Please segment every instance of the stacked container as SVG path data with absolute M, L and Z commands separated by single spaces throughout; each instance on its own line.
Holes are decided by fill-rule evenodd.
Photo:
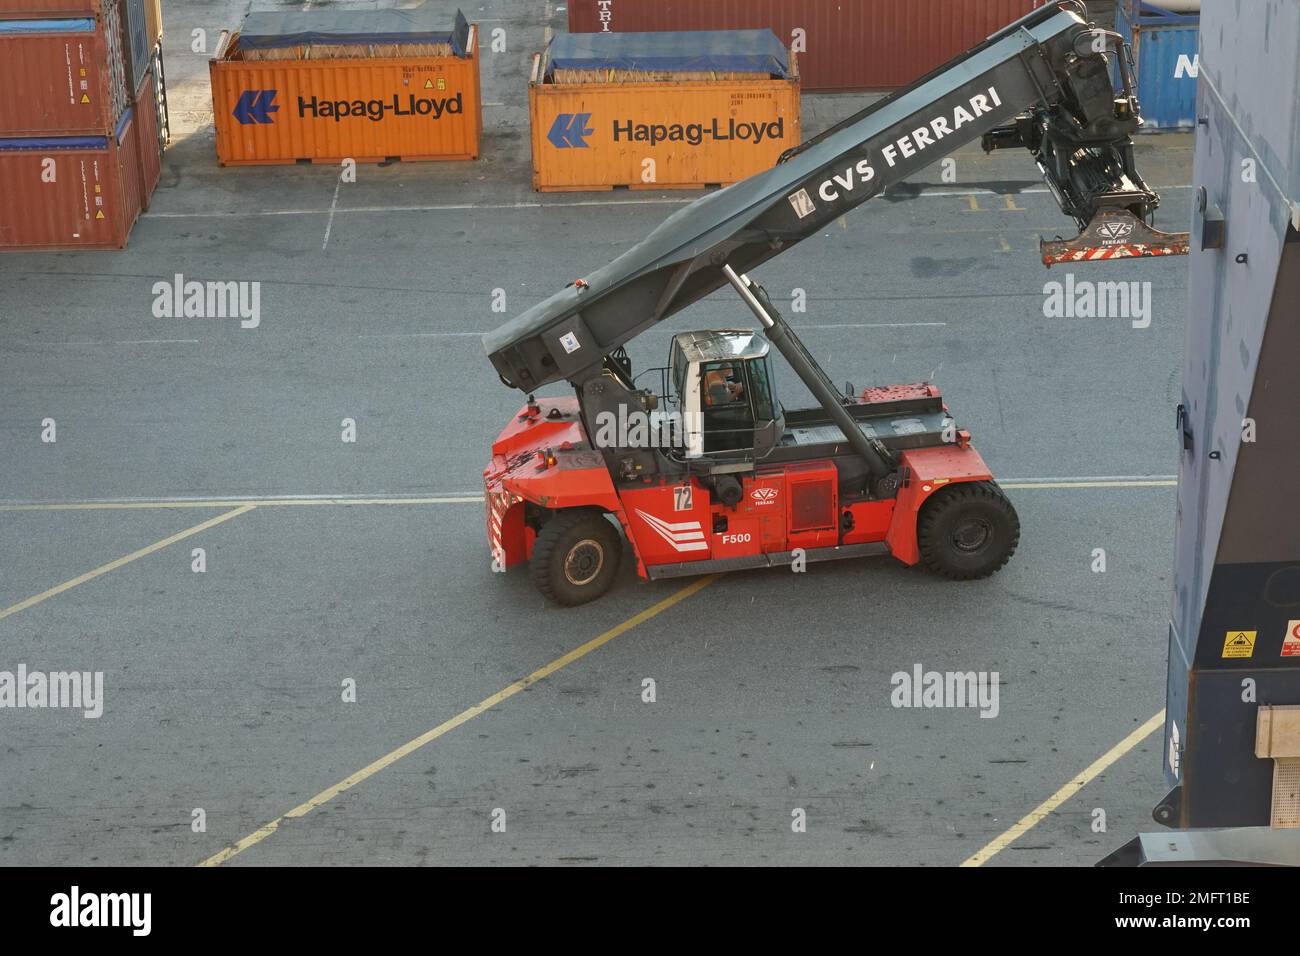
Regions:
M 620 34 L 559 34 L 533 63 L 529 86 L 534 188 L 540 191 L 568 191 L 618 188 L 693 188 L 734 183 L 773 166 L 783 152 L 801 143 L 798 60 L 769 30 Z
M 1199 69 L 1199 12 L 1181 13 L 1136 0 L 1126 0 L 1117 6 L 1116 27 L 1132 47 L 1137 69 L 1137 89 L 1146 131 L 1190 130 L 1196 126 L 1196 92 Z M 1196 6 L 1182 2 L 1181 7 Z
M 885 90 L 903 86 L 983 41 L 987 37 L 1047 0 L 567 0 L 569 31 L 607 33 L 666 31 L 770 29 L 799 55 L 804 90 L 816 91 Z
M 157 0 L 0 0 L 0 184 L 0 250 L 31 248 L 121 248 L 159 181 L 166 128 L 160 47 L 161 25 Z

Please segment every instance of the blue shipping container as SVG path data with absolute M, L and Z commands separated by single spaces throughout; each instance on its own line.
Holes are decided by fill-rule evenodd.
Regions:
M 1137 91 L 1144 121 L 1144 131 L 1153 131 L 1195 128 L 1197 75 L 1199 70 L 1199 16 L 1172 14 L 1150 3 L 1126 3 L 1119 4 L 1116 13 L 1117 30 L 1132 45 L 1137 64 Z

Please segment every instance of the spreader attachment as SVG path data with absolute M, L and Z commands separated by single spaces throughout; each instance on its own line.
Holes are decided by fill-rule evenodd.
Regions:
M 1040 240 L 1040 251 L 1043 264 L 1050 268 L 1053 264 L 1139 257 L 1189 254 L 1189 233 L 1168 233 L 1155 229 L 1126 209 L 1101 210 L 1076 237 L 1069 239 Z

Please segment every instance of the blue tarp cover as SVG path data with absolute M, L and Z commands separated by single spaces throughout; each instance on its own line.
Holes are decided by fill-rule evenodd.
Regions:
M 46 137 L 0 138 L 0 151 L 29 150 L 49 151 L 54 150 L 72 150 L 105 149 L 108 143 L 107 137 Z
M 649 72 L 751 72 L 786 77 L 789 71 L 787 51 L 771 30 L 558 34 L 552 40 L 549 49 L 548 77 L 555 68 L 585 70 L 610 69 Z
M 319 10 L 288 12 L 252 12 L 245 17 L 240 31 L 239 44 L 243 49 L 265 49 L 314 44 L 362 45 L 373 44 L 421 44 L 450 43 L 456 56 L 466 57 L 469 26 L 462 12 L 457 10 L 453 25 L 448 29 L 445 13 L 426 3 L 411 9 L 359 10 Z
M 74 18 L 70 19 L 57 19 L 0 21 L 0 34 L 52 33 L 65 32 L 93 32 L 95 28 L 95 22 L 93 18 Z

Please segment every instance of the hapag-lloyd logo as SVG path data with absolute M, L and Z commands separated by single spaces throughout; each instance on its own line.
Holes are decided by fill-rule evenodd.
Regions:
M 453 96 L 436 98 L 414 94 L 394 93 L 390 99 L 381 99 L 327 100 L 312 96 L 309 100 L 299 95 L 297 103 L 298 116 L 303 119 L 309 114 L 315 119 L 333 119 L 336 123 L 350 117 L 365 118 L 375 123 L 390 117 L 426 116 L 438 121 L 445 113 L 454 115 L 463 113 L 463 100 L 461 92 Z
M 631 119 L 613 120 L 613 142 L 643 142 L 653 146 L 666 142 L 683 142 L 698 147 L 706 140 L 717 142 L 742 141 L 757 145 L 765 141 L 782 140 L 785 136 L 784 116 L 772 121 L 742 121 L 730 116 L 725 121 L 716 118 L 706 122 L 661 124 L 655 123 L 639 123 Z

